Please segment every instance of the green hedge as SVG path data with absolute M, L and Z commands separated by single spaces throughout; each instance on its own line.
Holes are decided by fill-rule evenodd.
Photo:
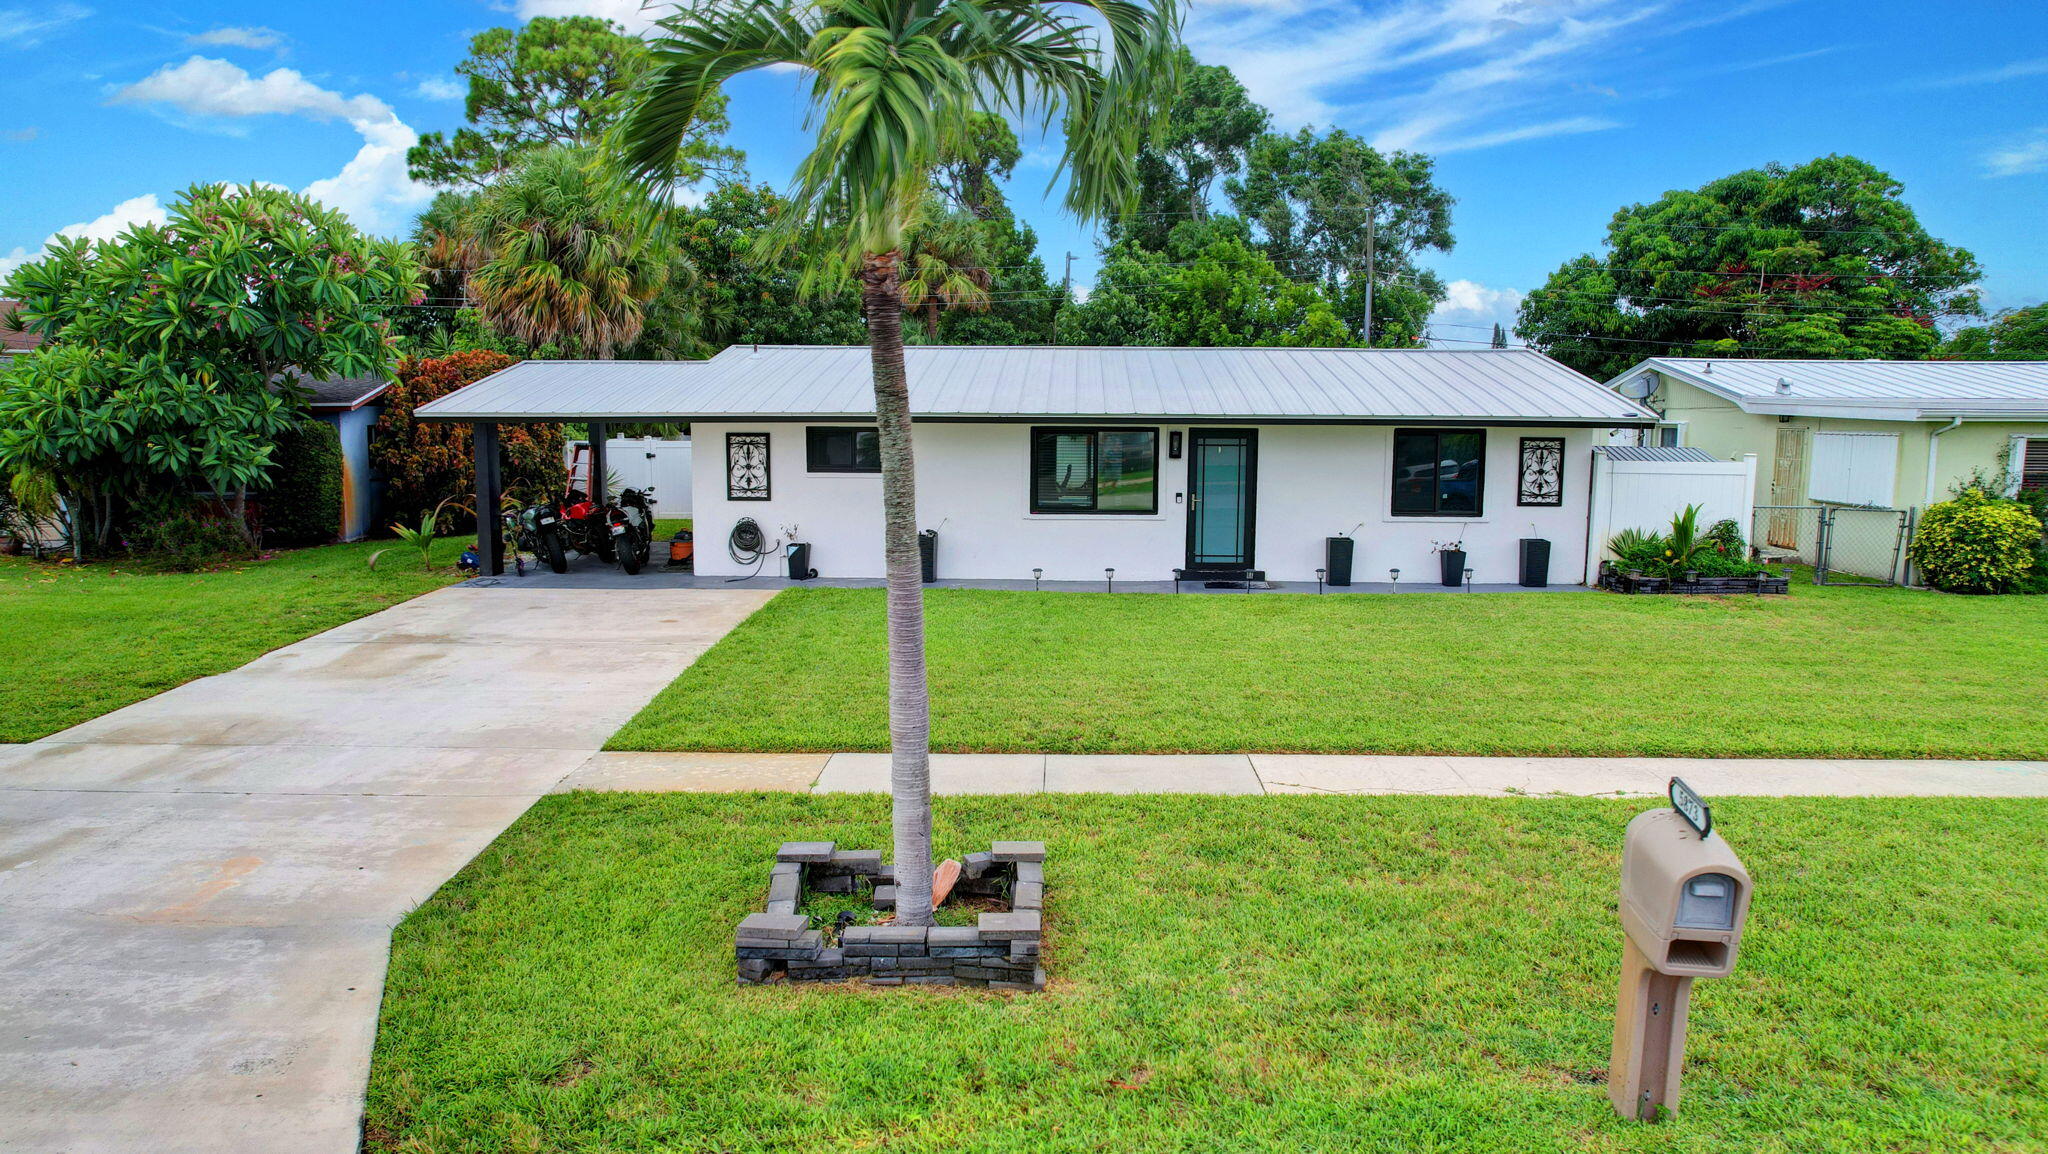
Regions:
M 264 535 L 266 543 L 285 546 L 329 544 L 340 536 L 343 460 L 337 428 L 331 423 L 310 418 L 282 435 L 275 443 L 272 483 L 262 497 Z

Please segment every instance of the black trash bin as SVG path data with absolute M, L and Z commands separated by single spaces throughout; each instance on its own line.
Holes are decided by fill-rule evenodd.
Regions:
M 1354 550 L 1354 540 L 1349 537 L 1340 536 L 1326 538 L 1326 583 L 1332 586 L 1350 586 L 1352 582 L 1352 573 Z
M 789 579 L 799 581 L 814 578 L 818 575 L 816 570 L 810 566 L 810 545 L 805 542 L 791 542 L 786 547 Z
M 1551 546 L 1550 540 L 1535 538 L 1520 539 L 1520 584 L 1525 587 L 1547 587 L 1547 577 Z
M 937 580 L 936 573 L 936 548 L 937 534 L 936 530 L 923 530 L 918 535 L 922 583 L 933 583 Z

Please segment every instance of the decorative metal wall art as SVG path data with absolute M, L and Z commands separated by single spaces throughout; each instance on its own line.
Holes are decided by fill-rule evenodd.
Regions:
M 1522 437 L 1520 441 L 1520 454 L 1518 506 L 1561 506 L 1563 502 L 1562 485 L 1562 466 L 1565 442 L 1563 438 L 1541 437 Z
M 764 432 L 754 433 L 728 432 L 726 440 L 728 483 L 728 499 L 734 501 L 768 501 L 770 496 L 769 434 Z

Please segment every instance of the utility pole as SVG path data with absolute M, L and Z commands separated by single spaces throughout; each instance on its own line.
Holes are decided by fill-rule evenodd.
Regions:
M 1366 272 L 1364 317 L 1362 327 L 1366 347 L 1372 347 L 1373 308 L 1375 275 L 1376 205 L 1370 205 L 1366 235 Z
M 1071 300 L 1072 263 L 1076 255 L 1070 251 L 1065 253 L 1065 271 L 1063 277 L 1063 291 L 1066 297 Z

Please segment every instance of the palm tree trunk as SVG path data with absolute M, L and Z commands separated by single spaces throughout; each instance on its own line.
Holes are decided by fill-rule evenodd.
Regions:
M 899 252 L 866 255 L 860 276 L 868 326 L 881 456 L 886 567 L 893 847 L 897 888 L 897 923 L 908 926 L 931 926 L 932 863 L 929 752 L 929 702 L 924 643 L 924 620 L 917 529 L 911 417 L 902 340 L 902 301 L 898 268 Z

